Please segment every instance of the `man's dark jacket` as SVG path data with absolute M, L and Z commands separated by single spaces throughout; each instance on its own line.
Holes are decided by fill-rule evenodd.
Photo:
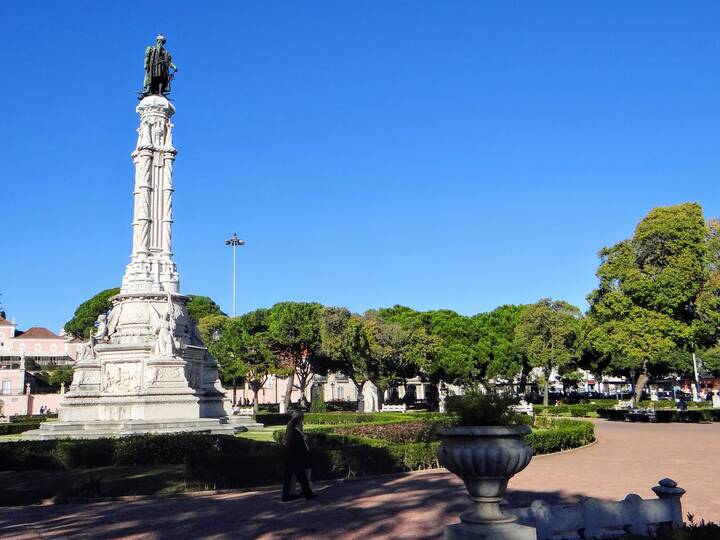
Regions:
M 309 449 L 302 433 L 298 428 L 291 428 L 286 431 L 285 443 L 287 454 L 287 464 L 292 468 L 306 469 L 311 467 Z

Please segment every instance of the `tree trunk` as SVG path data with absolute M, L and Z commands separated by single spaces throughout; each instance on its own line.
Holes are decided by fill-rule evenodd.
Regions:
M 233 394 L 232 403 L 234 407 L 237 403 L 237 387 L 236 378 L 233 378 Z
M 256 416 L 259 412 L 259 405 L 258 400 L 259 388 L 253 387 L 253 410 Z
M 364 412 L 364 408 L 363 406 L 363 411 L 360 410 L 360 401 L 363 399 L 362 394 L 362 385 L 358 384 L 358 383 L 354 377 L 350 376 L 349 378 L 353 383 L 356 388 L 356 392 L 357 412 Z
M 639 373 L 635 386 L 634 393 L 634 402 L 637 403 L 641 400 L 642 391 L 649 380 L 648 374 L 644 370 Z
M 382 406 L 384 402 L 385 398 L 384 399 L 385 391 L 386 389 L 381 387 L 376 384 L 377 390 L 378 400 L 377 407 L 378 411 L 382 411 Z
M 300 392 L 300 404 L 302 408 L 307 409 L 308 405 L 307 399 L 305 395 L 305 391 L 307 387 L 307 380 L 308 376 L 304 374 L 298 374 L 298 384 Z
M 549 404 L 549 377 L 546 377 L 546 380 L 544 381 L 543 400 L 543 405 L 547 407 Z
M 285 393 L 285 395 L 283 399 L 286 411 L 289 411 L 289 408 L 291 400 L 291 394 L 293 389 L 295 373 L 294 371 L 288 376 L 287 383 L 287 387 Z

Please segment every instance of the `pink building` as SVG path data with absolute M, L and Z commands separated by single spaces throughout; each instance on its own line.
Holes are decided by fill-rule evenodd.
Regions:
M 0 419 L 16 415 L 28 415 L 39 414 L 42 407 L 52 412 L 57 412 L 61 397 L 60 393 L 31 394 L 28 384 L 30 378 L 25 369 L 18 369 L 0 368 Z
M 73 364 L 76 357 L 77 343 L 65 337 L 55 334 L 46 328 L 40 327 L 32 327 L 25 331 L 19 331 L 16 324 L 0 316 L 0 366 L 13 367 L 19 367 L 23 354 L 29 367 L 34 363 L 40 366 Z

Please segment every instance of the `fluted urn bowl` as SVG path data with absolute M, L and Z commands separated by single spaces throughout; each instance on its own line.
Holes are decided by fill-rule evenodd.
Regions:
M 472 523 L 505 523 L 516 521 L 514 515 L 502 513 L 499 504 L 505 493 L 509 479 L 529 465 L 533 452 L 524 437 L 531 432 L 530 426 L 519 426 L 473 426 L 444 428 L 439 433 L 441 444 L 437 451 L 438 460 L 441 465 L 462 479 L 474 503 L 474 510 L 461 516 L 462 521 Z

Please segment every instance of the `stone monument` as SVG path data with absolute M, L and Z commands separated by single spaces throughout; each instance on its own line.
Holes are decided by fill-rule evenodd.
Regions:
M 173 125 L 171 121 L 175 108 L 165 95 L 169 90 L 171 64 L 163 36 L 158 36 L 156 46 L 148 47 L 145 63 L 145 86 L 136 110 L 140 117 L 136 147 L 131 154 L 135 169 L 131 257 L 124 274 L 120 293 L 112 298 L 112 311 L 99 316 L 96 330 L 87 342 L 79 346 L 73 381 L 60 403 L 59 421 L 43 423 L 40 429 L 24 433 L 26 439 L 46 439 L 64 437 L 95 437 L 136 433 L 194 431 L 233 434 L 234 428 L 228 421 L 230 406 L 219 380 L 217 364 L 199 338 L 195 322 L 189 317 L 186 307 L 189 298 L 179 293 L 179 277 L 172 253 L 173 197 L 173 166 L 177 152 L 173 143 Z

